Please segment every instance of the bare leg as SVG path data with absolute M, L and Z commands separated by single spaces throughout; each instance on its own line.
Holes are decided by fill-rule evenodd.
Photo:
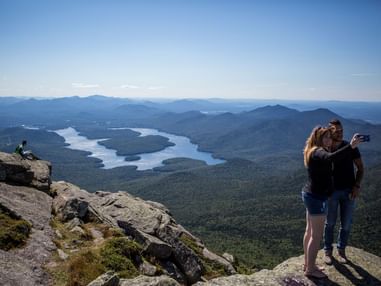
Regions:
M 306 268 L 308 260 L 308 256 L 307 247 L 309 242 L 311 238 L 311 225 L 309 221 L 309 215 L 307 209 L 306 212 L 306 227 L 303 240 L 304 256 L 304 268 Z
M 322 238 L 324 229 L 324 225 L 326 217 L 325 215 L 310 216 L 308 213 L 307 215 L 311 230 L 311 235 L 309 241 L 308 241 L 306 250 L 307 255 L 306 272 L 311 272 L 316 271 L 317 267 L 316 266 L 316 259 Z

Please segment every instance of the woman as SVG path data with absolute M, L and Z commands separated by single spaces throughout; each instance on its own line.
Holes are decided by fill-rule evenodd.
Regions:
M 332 176 L 332 162 L 340 159 L 350 154 L 351 148 L 357 147 L 361 141 L 356 133 L 351 140 L 350 144 L 332 153 L 329 152 L 332 142 L 330 129 L 321 127 L 315 127 L 307 140 L 304 150 L 304 163 L 308 171 L 309 180 L 302 190 L 302 197 L 306 210 L 306 229 L 303 240 L 305 257 L 304 274 L 309 277 L 318 278 L 325 278 L 324 268 L 319 268 L 316 264 L 316 259 L 323 233 L 326 216 L 327 206 L 327 199 L 333 191 Z

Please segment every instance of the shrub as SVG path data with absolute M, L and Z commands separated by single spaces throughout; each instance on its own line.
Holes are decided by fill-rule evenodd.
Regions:
M 0 205 L 0 249 L 5 250 L 9 250 L 13 248 L 19 247 L 25 244 L 26 241 L 29 236 L 31 229 L 31 224 L 23 219 L 18 218 L 10 212 Z
M 140 258 L 141 247 L 137 243 L 126 238 L 118 237 L 108 240 L 102 248 L 100 252 L 102 264 L 108 269 L 118 272 L 120 277 L 125 278 L 130 278 L 135 277 L 139 275 L 139 273 L 135 266 Z
M 106 272 L 105 268 L 100 262 L 100 257 L 93 251 L 87 250 L 71 258 L 69 262 L 68 270 L 69 274 L 68 285 L 71 286 L 77 286 L 86 285 L 95 279 L 99 276 Z
M 183 233 L 180 237 L 180 241 L 181 241 L 188 247 L 193 251 L 199 256 L 203 256 L 202 255 L 203 250 L 201 246 L 199 246 L 195 240 L 189 236 Z

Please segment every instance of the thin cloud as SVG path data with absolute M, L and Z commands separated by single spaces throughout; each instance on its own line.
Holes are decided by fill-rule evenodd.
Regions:
M 369 77 L 377 75 L 373 73 L 353 73 L 355 74 L 351 74 L 351 76 L 356 77 Z
M 140 87 L 139 86 L 131 85 L 125 84 L 127 85 L 121 85 L 120 88 L 125 89 L 139 89 Z
M 97 84 L 92 84 L 76 83 L 72 83 L 72 87 L 75 88 L 97 88 L 100 86 Z

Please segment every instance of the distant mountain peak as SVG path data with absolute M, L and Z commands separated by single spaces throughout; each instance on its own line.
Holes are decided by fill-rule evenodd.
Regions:
M 91 99 L 96 99 L 107 100 L 112 98 L 110 97 L 109 97 L 102 95 L 89 95 L 91 96 L 87 96 L 86 98 Z
M 281 119 L 279 118 L 284 118 L 289 116 L 294 115 L 299 113 L 299 111 L 278 104 L 276 105 L 269 105 L 262 107 L 246 112 L 242 113 L 246 116 L 265 119 L 276 118 Z
M 339 118 L 337 119 L 343 118 L 329 109 L 325 108 L 317 108 L 317 109 L 301 112 L 305 114 L 316 115 L 320 115 L 325 117 L 329 116 L 333 118 Z

